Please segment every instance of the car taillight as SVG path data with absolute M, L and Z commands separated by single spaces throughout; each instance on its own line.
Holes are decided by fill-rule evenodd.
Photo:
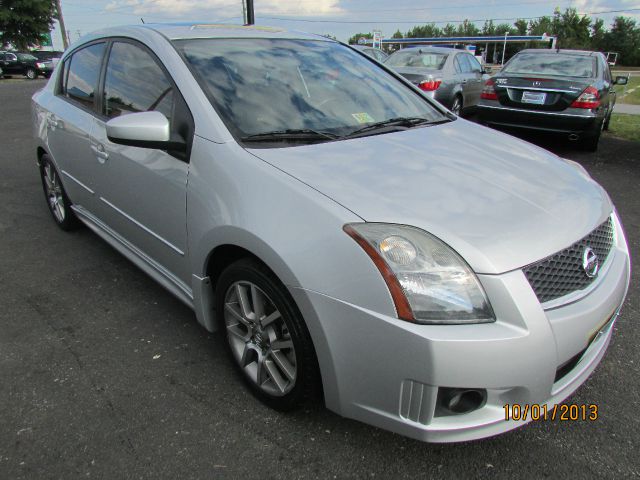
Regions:
M 595 87 L 589 85 L 571 105 L 570 108 L 591 109 L 597 108 L 600 104 L 600 99 L 598 91 Z
M 482 90 L 481 95 L 481 99 L 494 100 L 498 100 L 498 97 L 494 87 L 495 83 L 495 79 L 490 79 L 486 81 L 486 82 Z
M 432 78 L 427 79 L 429 80 L 425 80 L 419 83 L 418 86 L 421 90 L 426 91 L 434 91 L 438 89 L 442 82 L 442 80 L 438 79 L 436 80 Z

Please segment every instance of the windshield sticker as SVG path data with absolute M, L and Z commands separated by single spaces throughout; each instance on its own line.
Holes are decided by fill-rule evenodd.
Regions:
M 357 122 L 361 124 L 374 122 L 374 120 L 368 113 L 364 112 L 360 113 L 355 113 L 351 114 L 356 120 Z

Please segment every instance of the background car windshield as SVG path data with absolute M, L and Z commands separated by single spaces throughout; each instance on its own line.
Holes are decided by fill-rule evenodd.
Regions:
M 438 70 L 442 69 L 448 56 L 447 54 L 431 52 L 417 51 L 401 51 L 393 54 L 386 60 L 385 64 L 395 67 L 414 67 L 434 69 Z
M 595 58 L 590 56 L 582 56 L 563 54 L 541 54 L 525 53 L 516 55 L 504 68 L 503 72 L 508 73 L 552 75 L 589 78 L 595 76 L 596 68 Z
M 232 132 L 239 137 L 268 132 L 292 129 L 310 129 L 344 135 L 369 124 L 399 117 L 420 117 L 429 120 L 440 120 L 446 118 L 422 96 L 361 55 L 338 43 L 324 41 L 277 39 L 199 39 L 175 41 L 176 46 L 190 63 L 214 106 Z
M 34 56 L 29 54 L 26 54 L 18 53 L 17 56 L 20 61 L 35 61 L 38 59 Z

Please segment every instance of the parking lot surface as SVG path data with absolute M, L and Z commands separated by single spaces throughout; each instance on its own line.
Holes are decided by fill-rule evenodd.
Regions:
M 224 352 L 222 335 L 211 335 L 198 326 L 192 312 L 87 229 L 68 234 L 55 227 L 44 200 L 31 139 L 30 97 L 45 81 L 0 82 L 0 307 L 0 479 L 70 478 L 375 478 L 542 478 L 626 478 L 640 475 L 640 347 L 640 293 L 637 268 L 607 356 L 588 382 L 568 400 L 572 403 L 599 405 L 597 422 L 538 422 L 493 439 L 450 445 L 425 444 L 342 418 L 317 405 L 288 414 L 275 413 L 254 399 L 245 389 Z M 577 160 L 607 189 L 621 213 L 635 266 L 640 260 L 640 145 L 605 136 L 596 155 L 579 152 L 566 142 L 540 137 L 527 138 L 568 158 Z

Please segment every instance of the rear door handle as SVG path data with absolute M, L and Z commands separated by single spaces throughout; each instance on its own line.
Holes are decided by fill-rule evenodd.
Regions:
M 96 145 L 91 145 L 91 148 L 95 154 L 98 159 L 99 163 L 105 163 L 105 161 L 109 159 L 109 155 L 105 150 L 105 149 L 104 145 L 100 144 Z

